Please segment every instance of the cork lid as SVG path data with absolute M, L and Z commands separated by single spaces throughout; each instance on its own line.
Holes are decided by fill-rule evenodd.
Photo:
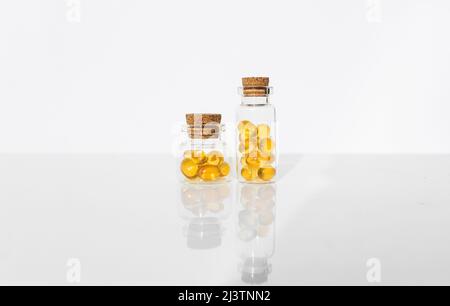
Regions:
M 265 87 L 269 86 L 269 81 L 271 80 L 267 77 L 245 77 L 243 78 L 242 79 L 242 85 L 245 87 Z
M 246 77 L 242 78 L 242 92 L 243 96 L 248 97 L 262 97 L 270 95 L 271 91 L 271 89 L 269 86 L 270 79 L 267 77 Z
M 221 122 L 221 114 L 201 113 L 189 113 L 191 114 L 186 114 L 186 122 L 188 125 L 195 126 L 202 126 L 206 124 L 215 123 L 220 124 Z
M 218 138 L 223 127 L 221 124 L 221 114 L 199 113 L 191 113 L 186 115 L 186 122 L 187 126 L 186 130 L 189 137 L 193 139 L 216 139 Z

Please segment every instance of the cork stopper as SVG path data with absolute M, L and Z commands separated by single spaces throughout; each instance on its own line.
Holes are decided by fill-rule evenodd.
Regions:
M 191 114 L 186 114 L 186 123 L 191 126 L 202 126 L 206 124 L 213 123 L 221 124 L 221 114 L 212 114 L 204 113 L 206 114 L 200 113 L 189 113 Z
M 220 136 L 221 122 L 221 114 L 204 114 L 200 113 L 194 114 L 186 114 L 187 132 L 189 137 L 193 139 L 216 139 Z
M 242 79 L 243 91 L 243 95 L 246 97 L 262 97 L 266 96 L 270 93 L 269 84 L 270 79 L 267 77 L 244 77 Z
M 243 78 L 242 79 L 242 83 L 243 87 L 265 87 L 269 86 L 269 81 L 271 80 L 267 77 L 245 77 Z

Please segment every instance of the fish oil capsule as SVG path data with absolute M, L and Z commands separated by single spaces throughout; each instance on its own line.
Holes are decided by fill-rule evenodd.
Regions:
M 257 128 L 254 124 L 247 120 L 244 120 L 240 122 L 238 126 L 238 129 L 240 133 L 249 137 L 251 136 L 255 136 L 257 133 Z
M 271 154 L 273 147 L 273 143 L 271 139 L 269 138 L 263 138 L 265 139 L 261 139 L 259 143 L 259 149 L 262 153 L 267 154 Z
M 223 162 L 224 161 L 224 157 L 222 153 L 218 151 L 211 151 L 207 156 L 207 163 L 210 165 L 217 166 Z
M 256 155 L 252 154 L 247 157 L 246 162 L 248 166 L 249 167 L 254 169 L 256 168 L 257 170 L 260 166 L 260 162 Z
M 248 156 L 249 155 L 243 155 L 240 160 L 240 162 L 242 166 L 246 166 L 247 164 L 246 160 Z
M 270 136 L 270 127 L 266 124 L 259 124 L 257 127 L 257 135 L 259 139 L 269 138 Z
M 247 154 L 255 150 L 257 145 L 256 143 L 249 139 L 250 140 L 245 140 L 245 141 L 240 143 L 239 148 L 239 152 L 243 154 Z
M 246 125 L 251 123 L 251 122 L 247 120 L 243 120 L 239 122 L 238 127 L 238 131 L 241 132 L 243 131 Z
M 193 160 L 189 158 L 185 158 L 182 162 L 180 168 L 183 175 L 190 179 L 195 178 L 197 175 L 198 169 L 198 165 Z
M 244 132 L 239 134 L 239 139 L 241 143 L 244 143 L 250 141 L 256 143 L 257 143 L 257 134 L 250 134 L 250 133 L 246 131 Z
M 255 125 L 252 123 L 250 122 L 246 124 L 242 130 L 239 130 L 240 136 L 241 141 L 248 140 L 255 138 L 256 138 L 257 134 L 257 130 Z
M 217 180 L 220 176 L 220 172 L 218 167 L 209 165 L 199 168 L 201 169 L 198 171 L 198 175 L 202 180 L 207 181 L 213 181 Z
M 184 158 L 189 158 L 197 164 L 202 164 L 206 162 L 207 160 L 207 158 L 206 153 L 200 150 L 189 150 L 184 152 Z
M 250 181 L 255 180 L 257 177 L 257 172 L 256 170 L 249 167 L 243 167 L 241 170 L 241 175 L 245 180 Z
M 276 157 L 272 154 L 267 154 L 263 152 L 259 151 L 257 152 L 259 161 L 260 159 L 261 164 L 270 164 L 274 162 L 275 158 Z
M 251 132 L 247 130 L 244 131 L 239 133 L 239 139 L 240 143 L 244 143 L 251 142 L 257 144 L 258 141 L 257 136 L 256 129 L 255 132 Z
M 220 175 L 224 177 L 225 177 L 226 175 L 227 177 L 230 172 L 230 165 L 228 163 L 224 162 L 223 163 L 219 165 L 219 169 Z
M 269 181 L 274 177 L 276 173 L 276 169 L 270 166 L 266 166 L 268 167 L 263 167 L 258 170 L 258 176 L 261 180 L 265 181 Z

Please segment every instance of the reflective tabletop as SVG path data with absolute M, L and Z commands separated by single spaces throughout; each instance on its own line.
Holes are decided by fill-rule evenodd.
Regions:
M 174 160 L 170 155 L 0 155 L 0 284 L 7 285 L 134 285 L 425 285 L 450 284 L 450 155 L 285 155 L 280 157 L 280 176 L 276 184 L 241 184 L 234 181 L 211 185 L 196 185 L 180 182 Z

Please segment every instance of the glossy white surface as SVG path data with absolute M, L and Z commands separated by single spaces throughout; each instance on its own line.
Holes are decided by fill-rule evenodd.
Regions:
M 80 284 L 237 285 L 260 283 L 271 285 L 347 284 L 368 285 L 366 261 L 377 258 L 381 265 L 381 284 L 450 284 L 450 156 L 442 155 L 298 155 L 282 156 L 281 177 L 276 186 L 271 185 L 244 187 L 236 183 L 211 188 L 183 185 L 177 182 L 172 157 L 163 155 L 2 155 L 0 159 L 0 284 L 70 284 L 67 277 L 69 259 L 76 258 L 81 264 Z

